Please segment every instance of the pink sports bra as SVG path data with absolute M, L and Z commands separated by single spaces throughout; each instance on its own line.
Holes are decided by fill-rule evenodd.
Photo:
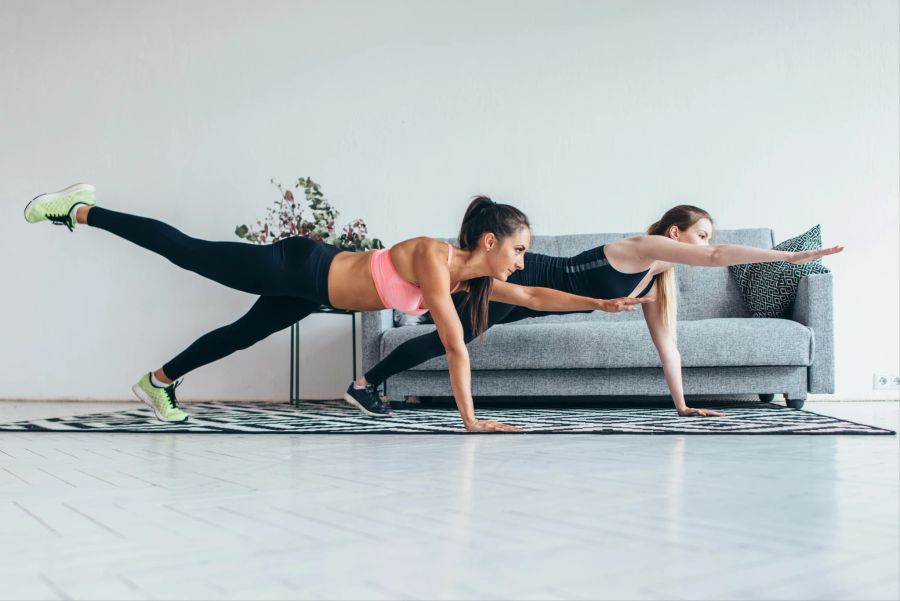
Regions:
M 420 306 L 423 296 L 420 288 L 402 277 L 396 270 L 389 253 L 390 247 L 373 252 L 371 258 L 371 270 L 376 290 L 382 302 L 386 308 L 396 309 L 411 315 L 423 315 L 428 309 Z M 452 262 L 453 247 L 448 242 L 448 266 Z M 451 292 L 456 291 L 459 287 L 458 283 Z

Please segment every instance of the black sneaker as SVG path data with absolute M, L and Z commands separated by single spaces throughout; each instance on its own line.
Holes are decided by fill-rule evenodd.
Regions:
M 390 417 L 392 414 L 389 407 L 383 402 L 374 386 L 370 384 L 362 389 L 357 389 L 352 382 L 344 395 L 344 400 L 370 417 Z

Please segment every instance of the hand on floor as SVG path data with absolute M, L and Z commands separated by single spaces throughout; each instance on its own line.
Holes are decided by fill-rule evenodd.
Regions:
M 466 424 L 466 430 L 470 432 L 521 432 L 521 427 L 490 420 L 478 420 Z
M 687 407 L 678 409 L 678 415 L 685 417 L 712 417 L 725 416 L 725 413 L 711 410 L 707 410 Z

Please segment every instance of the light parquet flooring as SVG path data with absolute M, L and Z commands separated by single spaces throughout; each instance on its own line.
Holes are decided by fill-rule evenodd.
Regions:
M 0 433 L 0 599 L 662 599 L 897 599 L 900 594 L 900 472 L 897 436 L 428 436 L 90 434 Z M 898 430 L 898 403 L 809 403 L 809 410 Z M 1 402 L 3 421 L 111 410 L 126 404 Z

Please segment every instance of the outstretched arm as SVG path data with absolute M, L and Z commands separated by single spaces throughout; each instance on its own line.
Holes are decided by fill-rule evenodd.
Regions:
M 660 357 L 667 384 L 679 415 L 684 416 L 724 416 L 724 413 L 688 407 L 684 398 L 682 379 L 682 371 L 681 358 L 674 339 L 670 332 L 665 326 L 662 318 L 661 309 L 657 302 L 644 308 L 643 314 L 651 337 Z M 656 283 L 654 283 L 651 294 L 656 294 Z
M 651 302 L 656 298 L 648 297 L 638 298 L 626 297 L 614 299 L 600 299 L 570 294 L 552 288 L 525 286 L 510 283 L 494 278 L 490 300 L 508 304 L 524 306 L 537 311 L 572 311 L 601 310 L 610 312 L 633 311 L 635 305 Z
M 464 331 L 450 294 L 450 278 L 446 262 L 426 244 L 413 252 L 413 269 L 426 303 L 431 313 L 441 341 L 446 351 L 452 389 L 457 406 L 467 430 L 472 431 L 520 431 L 518 427 L 493 421 L 482 421 L 475 418 L 474 404 L 471 392 L 471 372 L 468 352 L 464 338 Z
M 841 252 L 844 248 L 841 244 L 828 248 L 799 252 L 793 252 L 728 244 L 704 246 L 682 243 L 660 235 L 647 235 L 629 239 L 634 245 L 634 250 L 643 262 L 662 261 L 697 266 L 727 266 L 748 263 L 784 261 L 794 263 L 805 263 L 829 255 Z

